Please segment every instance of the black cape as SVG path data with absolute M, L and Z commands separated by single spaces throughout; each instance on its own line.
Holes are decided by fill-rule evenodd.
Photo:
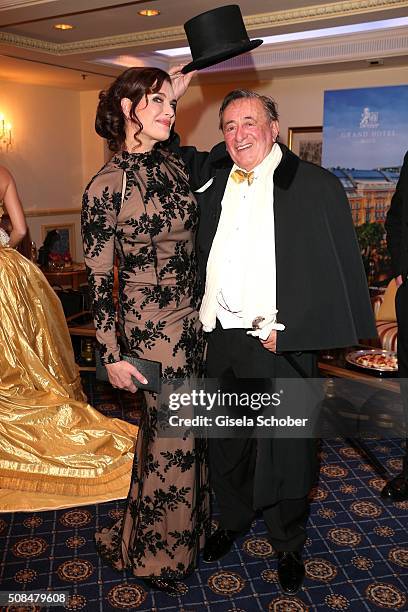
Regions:
M 280 144 L 283 156 L 274 174 L 274 202 L 277 298 L 278 318 L 287 328 L 278 334 L 277 351 L 306 351 L 351 346 L 363 339 L 376 337 L 377 333 L 364 270 L 347 197 L 339 180 L 330 172 L 318 166 L 301 160 L 285 146 Z M 197 240 L 198 259 L 202 289 L 205 285 L 205 273 L 208 257 L 220 217 L 222 199 L 232 162 L 222 142 L 209 153 L 198 152 L 194 147 L 179 147 L 175 136 L 171 147 L 180 153 L 189 169 L 192 188 L 196 191 L 212 179 L 212 183 L 201 193 L 195 193 L 200 205 L 200 222 Z

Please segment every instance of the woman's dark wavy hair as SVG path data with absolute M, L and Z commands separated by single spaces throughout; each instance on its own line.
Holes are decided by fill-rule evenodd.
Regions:
M 132 67 L 123 72 L 112 84 L 108 89 L 100 92 L 95 124 L 95 130 L 99 135 L 107 140 L 109 149 L 116 152 L 123 148 L 126 139 L 125 126 L 125 117 L 121 107 L 121 98 L 129 98 L 132 102 L 130 113 L 130 118 L 138 127 L 135 137 L 136 143 L 141 144 L 137 136 L 143 129 L 143 125 L 135 113 L 135 109 L 144 96 L 148 103 L 147 95 L 158 92 L 165 81 L 171 83 L 170 76 L 163 70 L 156 68 L 140 68 Z

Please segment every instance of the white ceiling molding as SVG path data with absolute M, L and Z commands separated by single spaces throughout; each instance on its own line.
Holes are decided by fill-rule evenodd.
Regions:
M 99 52 L 119 48 L 139 46 L 149 44 L 154 44 L 160 46 L 164 44 L 185 39 L 185 33 L 183 27 L 175 27 L 156 30 L 145 31 L 136 33 L 123 34 L 114 36 L 83 40 L 71 43 L 55 43 L 0 31 L 0 43 L 8 44 L 25 49 L 31 49 L 59 56 L 84 53 L 87 52 Z
M 350 1 L 337 2 L 303 7 L 295 9 L 290 9 L 245 17 L 244 19 L 247 30 L 254 30 L 266 27 L 281 26 L 333 18 L 346 17 L 385 10 L 404 8 L 408 6 L 407 0 L 348 0 Z
M 71 43 L 54 43 L 6 32 L 0 32 L 0 43 L 7 44 L 24 49 L 37 51 L 58 56 L 105 51 L 113 49 L 135 47 L 145 45 L 150 45 L 160 48 L 169 43 L 185 41 L 186 39 L 183 26 L 172 27 L 84 40 Z M 338 2 L 273 12 L 249 16 L 244 19 L 247 29 L 251 31 L 267 28 L 280 27 L 294 24 L 341 17 L 346 18 L 357 14 L 408 7 L 408 0 L 349 0 L 344 2 Z
M 206 73 L 226 72 L 249 69 L 263 70 L 345 62 L 359 60 L 374 60 L 388 57 L 403 56 L 408 55 L 408 28 L 404 27 L 392 31 L 392 37 L 389 31 L 358 34 L 351 34 L 322 39 L 290 42 L 262 46 L 248 54 L 244 54 L 211 67 L 205 70 Z M 171 58 L 169 68 L 176 65 L 185 63 L 191 60 L 190 56 Z
M 58 48 L 60 45 L 37 39 L 22 36 L 6 32 L 0 32 L 0 43 L 28 50 L 33 50 L 51 54 L 54 55 L 60 55 Z
M 59 0 L 0 0 L 0 11 L 10 10 L 14 9 L 23 8 L 29 7 L 41 4 L 48 4 Z

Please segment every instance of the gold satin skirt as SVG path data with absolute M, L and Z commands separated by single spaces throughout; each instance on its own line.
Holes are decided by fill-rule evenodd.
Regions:
M 136 427 L 119 419 L 107 418 L 86 403 L 62 307 L 58 298 L 39 269 L 16 251 L 8 247 L 0 247 L 0 512 L 23 510 L 40 510 L 94 503 L 127 497 L 132 467 L 134 443 L 137 433 Z

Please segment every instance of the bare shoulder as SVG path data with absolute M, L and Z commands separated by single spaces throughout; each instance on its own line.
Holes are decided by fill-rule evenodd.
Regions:
M 3 166 L 0 166 L 0 201 L 4 199 L 6 194 L 6 193 L 11 185 L 14 185 L 14 181 L 12 176 L 10 172 Z
M 5 186 L 9 184 L 9 183 L 14 181 L 11 174 L 5 167 L 0 165 L 0 184 Z

